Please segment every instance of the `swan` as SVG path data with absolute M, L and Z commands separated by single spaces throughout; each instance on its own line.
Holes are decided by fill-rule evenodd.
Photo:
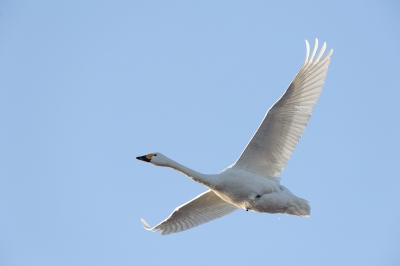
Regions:
M 309 57 L 310 46 L 306 39 L 306 58 L 301 68 L 285 92 L 272 106 L 268 111 L 258 129 L 236 162 L 217 174 L 203 174 L 182 165 L 158 152 L 136 157 L 136 159 L 158 166 L 169 167 L 178 171 L 208 188 L 208 190 L 186 203 L 176 208 L 170 216 L 156 226 L 152 227 L 143 219 L 140 220 L 145 229 L 153 231 L 160 231 L 162 235 L 183 231 L 229 214 L 239 209 L 268 213 L 281 213 L 306 217 L 310 216 L 310 207 L 307 200 L 297 197 L 281 184 L 279 175 L 284 168 L 301 136 L 311 116 L 313 108 L 323 88 L 333 48 L 321 59 L 326 47 L 325 42 L 314 60 L 318 45 L 318 39 L 315 39 L 315 45 Z

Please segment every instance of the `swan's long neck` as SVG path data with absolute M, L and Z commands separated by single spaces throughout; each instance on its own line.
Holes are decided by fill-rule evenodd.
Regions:
M 200 173 L 180 164 L 168 158 L 168 162 L 163 166 L 169 167 L 182 173 L 187 176 L 193 180 L 206 186 L 210 188 L 214 188 L 217 180 L 212 176 L 214 175 L 208 175 Z

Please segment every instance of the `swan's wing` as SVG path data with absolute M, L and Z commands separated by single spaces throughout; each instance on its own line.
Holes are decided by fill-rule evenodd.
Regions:
M 149 226 L 145 220 L 141 219 L 142 224 L 147 230 L 156 231 L 161 231 L 162 235 L 183 231 L 199 225 L 221 217 L 231 213 L 238 209 L 237 207 L 223 200 L 210 190 L 201 194 L 192 200 L 176 208 L 170 216 L 159 224 L 153 227 Z
M 272 178 L 277 177 L 284 168 L 301 136 L 307 124 L 312 113 L 313 108 L 322 90 L 327 73 L 331 55 L 334 50 L 330 50 L 324 58 L 320 59 L 326 48 L 326 44 L 324 43 L 321 50 L 315 59 L 313 59 L 318 46 L 317 38 L 312 53 L 309 58 L 309 45 L 306 40 L 306 58 L 302 67 L 289 86 L 286 91 L 270 109 L 253 137 L 234 166 L 257 174 Z

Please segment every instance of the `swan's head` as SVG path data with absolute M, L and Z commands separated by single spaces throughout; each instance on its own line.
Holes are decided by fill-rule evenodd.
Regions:
M 158 166 L 166 166 L 167 164 L 170 160 L 165 156 L 158 152 L 154 152 L 156 153 L 152 153 L 142 156 L 140 156 L 136 157 L 136 159 L 147 162 L 151 163 Z

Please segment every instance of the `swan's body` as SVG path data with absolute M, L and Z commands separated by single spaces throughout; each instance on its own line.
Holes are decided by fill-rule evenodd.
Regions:
M 314 61 L 313 59 L 318 45 L 317 39 L 311 55 L 309 58 L 309 46 L 306 40 L 307 53 L 304 64 L 284 94 L 269 110 L 259 128 L 235 164 L 230 166 L 218 174 L 212 175 L 201 174 L 174 161 L 159 153 L 152 153 L 136 158 L 156 165 L 169 167 L 181 172 L 195 181 L 210 189 L 192 200 L 179 207 L 165 220 L 156 226 L 151 228 L 142 218 L 142 225 L 148 230 L 159 231 L 163 234 L 167 234 L 182 231 L 231 213 L 239 208 L 256 212 L 281 213 L 308 217 L 310 213 L 310 207 L 307 201 L 292 194 L 288 189 L 281 185 L 279 176 L 288 161 L 293 150 L 304 130 L 311 115 L 314 106 L 322 90 L 327 72 L 332 50 L 320 61 L 322 55 L 326 47 L 325 43 Z

